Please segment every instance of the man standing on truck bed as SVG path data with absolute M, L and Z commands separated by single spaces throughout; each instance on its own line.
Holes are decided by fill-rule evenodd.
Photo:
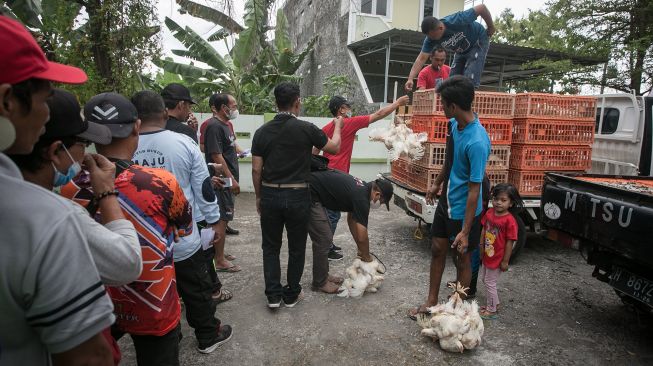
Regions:
M 370 115 L 356 116 L 352 116 L 352 112 L 351 103 L 341 96 L 333 96 L 329 104 L 329 109 L 335 118 L 343 118 L 343 125 L 341 133 L 341 144 L 340 151 L 336 154 L 330 154 L 324 151 L 324 156 L 329 159 L 329 168 L 341 171 L 345 173 L 349 173 L 354 142 L 356 134 L 360 129 L 367 128 L 371 124 L 386 117 L 399 107 L 409 104 L 409 96 L 404 96 L 398 99 L 393 103 L 378 110 Z M 326 209 L 327 211 L 333 235 L 342 214 L 338 211 L 334 211 Z M 329 260 L 341 260 L 344 256 L 338 252 L 341 248 L 332 243 L 328 256 Z M 329 138 L 333 137 L 335 128 L 334 120 L 325 125 L 322 129 Z M 314 149 L 313 154 L 320 153 Z
M 457 75 L 444 81 L 438 89 L 441 97 L 445 115 L 450 118 L 449 125 L 453 146 L 447 145 L 445 166 L 426 195 L 427 203 L 431 204 L 442 183 L 445 182 L 434 216 L 433 223 L 431 227 L 432 253 L 430 272 L 429 294 L 426 303 L 409 311 L 409 318 L 415 319 L 417 314 L 438 303 L 439 288 L 445 265 L 447 249 L 451 245 L 454 250 L 454 259 L 457 269 L 457 281 L 469 288 L 471 277 L 471 254 L 479 244 L 480 236 L 480 216 L 482 212 L 481 186 L 485 175 L 485 168 L 490 151 L 490 141 L 487 133 L 471 109 L 474 96 L 474 86 L 468 78 Z
M 475 87 L 478 88 L 489 47 L 489 38 L 494 34 L 495 30 L 491 14 L 483 3 L 472 8 L 452 14 L 440 19 L 430 16 L 424 18 L 421 25 L 422 32 L 426 34 L 421 51 L 410 71 L 405 87 L 406 91 L 411 91 L 413 87 L 413 80 L 418 74 L 424 64 L 428 59 L 433 48 L 442 47 L 445 51 L 455 53 L 451 68 L 451 75 L 463 75 L 471 79 Z M 476 20 L 479 15 L 487 23 L 487 30 Z

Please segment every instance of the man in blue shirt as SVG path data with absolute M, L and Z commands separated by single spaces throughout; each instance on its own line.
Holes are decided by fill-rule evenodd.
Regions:
M 434 48 L 441 47 L 448 52 L 455 53 L 451 68 L 450 76 L 457 75 L 463 75 L 471 79 L 475 88 L 479 87 L 482 72 L 489 47 L 489 39 L 495 31 L 491 14 L 485 5 L 481 4 L 467 10 L 455 13 L 440 19 L 430 16 L 424 18 L 421 25 L 422 31 L 426 35 L 421 51 L 412 67 L 405 86 L 407 92 L 413 89 L 413 80 L 418 74 L 429 57 L 431 52 Z M 476 20 L 479 15 L 487 23 L 487 30 Z
M 450 135 L 447 142 L 445 165 L 426 195 L 427 203 L 432 204 L 443 183 L 442 194 L 439 199 L 431 228 L 432 252 L 429 294 L 425 304 L 410 310 L 409 315 L 413 320 L 418 312 L 426 312 L 426 308 L 437 304 L 440 284 L 445 265 L 448 246 L 455 248 L 454 259 L 457 269 L 457 281 L 468 288 L 471 280 L 471 254 L 480 243 L 480 218 L 482 211 L 481 187 L 485 173 L 485 168 L 490 152 L 490 140 L 484 128 L 480 123 L 476 114 L 472 112 L 471 107 L 474 97 L 474 86 L 468 78 L 457 75 L 444 81 L 438 89 L 441 97 L 445 115 L 450 118 L 449 125 Z

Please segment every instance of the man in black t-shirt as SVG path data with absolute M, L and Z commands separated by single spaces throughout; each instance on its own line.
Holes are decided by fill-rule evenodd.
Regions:
M 336 293 L 343 279 L 329 275 L 329 266 L 328 255 L 333 237 L 326 209 L 341 212 L 347 212 L 347 222 L 358 249 L 358 257 L 365 262 L 371 262 L 372 258 L 369 251 L 368 220 L 370 208 L 378 208 L 383 203 L 389 211 L 389 203 L 393 195 L 393 186 L 385 180 L 380 179 L 367 183 L 355 177 L 343 172 L 335 170 L 313 171 L 309 180 L 312 200 L 311 211 L 308 230 L 313 244 L 313 289 L 327 293 Z
M 175 132 L 187 135 L 197 143 L 197 131 L 181 121 L 187 121 L 191 114 L 191 109 L 192 105 L 197 104 L 191 96 L 190 91 L 183 85 L 176 83 L 169 84 L 162 90 L 161 95 L 164 100 L 165 105 L 168 115 L 168 120 L 166 124 L 166 129 Z
M 226 230 L 228 222 L 232 221 L 234 216 L 235 197 L 240 191 L 238 158 L 236 148 L 235 135 L 229 123 L 231 119 L 235 119 L 238 115 L 237 102 L 233 96 L 226 94 L 213 94 L 209 101 L 214 115 L 208 122 L 204 135 L 204 148 L 206 163 L 222 164 L 225 180 L 231 180 L 231 187 L 226 187 L 216 190 L 216 194 L 220 211 L 220 219 L 219 224 L 221 235 L 215 248 L 214 262 L 217 271 L 240 272 L 240 267 L 229 262 L 225 257 L 224 251 Z
M 256 202 L 261 221 L 265 290 L 269 308 L 278 308 L 283 300 L 286 307 L 294 307 L 303 297 L 300 282 L 304 266 L 308 222 L 310 214 L 310 193 L 308 187 L 313 146 L 323 151 L 333 154 L 338 153 L 340 146 L 340 133 L 342 126 L 342 117 L 335 120 L 336 125 L 332 140 L 328 138 L 323 131 L 311 123 L 297 119 L 301 106 L 299 85 L 285 82 L 275 86 L 274 93 L 279 112 L 274 119 L 266 123 L 255 132 L 252 143 L 252 174 L 256 197 Z M 287 232 L 289 254 L 287 276 L 288 284 L 282 288 L 280 280 L 281 273 L 279 256 L 284 226 Z

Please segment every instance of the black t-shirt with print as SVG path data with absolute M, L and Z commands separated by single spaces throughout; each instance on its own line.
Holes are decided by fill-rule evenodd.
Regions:
M 311 194 L 313 201 L 318 201 L 329 210 L 347 212 L 351 212 L 355 221 L 367 227 L 370 208 L 370 196 L 372 184 L 366 183 L 360 179 L 346 173 L 335 170 L 327 170 L 325 171 L 316 171 L 311 173 L 310 184 Z
M 328 141 L 326 134 L 320 129 L 311 123 L 300 120 L 288 114 L 278 114 L 274 119 L 266 123 L 255 132 L 252 143 L 252 155 L 262 157 L 263 163 L 262 182 L 279 184 L 304 183 L 309 182 L 311 157 L 313 145 L 321 150 Z
M 214 117 L 210 119 L 204 134 L 204 141 L 205 157 L 207 162 L 212 162 L 211 155 L 215 153 L 222 154 L 228 168 L 238 183 L 239 181 L 239 171 L 238 158 L 236 150 L 235 136 L 230 127 L 224 123 L 221 122 Z

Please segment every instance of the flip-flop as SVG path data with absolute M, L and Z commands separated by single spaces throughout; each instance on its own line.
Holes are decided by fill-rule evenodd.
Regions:
M 231 267 L 225 268 L 215 268 L 216 272 L 233 273 L 240 272 L 242 269 L 237 265 L 232 265 Z
M 411 308 L 407 313 L 407 316 L 412 320 L 416 321 L 417 319 L 417 315 L 421 313 L 426 314 L 428 313 L 427 308 L 428 307 L 424 307 L 424 311 L 419 311 L 422 309 L 423 305 L 421 304 L 415 308 Z M 415 311 L 415 313 L 414 314 L 411 312 Z
M 485 310 L 480 313 L 481 318 L 485 320 L 493 320 L 498 318 L 498 316 L 496 312 L 490 312 L 486 310 Z
M 233 296 L 233 293 L 230 291 L 225 289 L 221 289 L 218 295 L 213 294 L 212 297 L 213 301 L 217 304 L 230 300 Z
M 231 261 L 235 260 L 238 258 L 230 254 L 226 254 L 224 255 L 226 260 Z

